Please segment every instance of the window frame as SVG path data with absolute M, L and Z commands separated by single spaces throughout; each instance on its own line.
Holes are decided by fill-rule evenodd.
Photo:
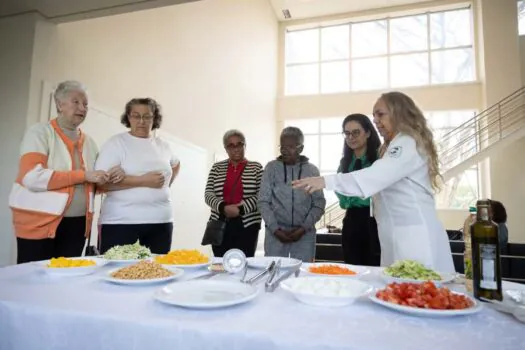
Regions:
M 474 18 L 471 6 L 461 6 L 461 7 L 394 16 L 387 16 L 370 20 L 339 22 L 341 23 L 298 29 L 286 29 L 284 39 L 284 96 L 322 95 L 344 93 L 377 91 L 384 89 L 437 86 L 451 84 L 455 84 L 470 83 L 478 81 L 479 75 L 477 67 L 475 38 L 474 31 Z M 432 48 L 432 15 L 464 10 L 468 10 L 470 18 L 470 45 L 455 45 L 436 48 Z M 472 71 L 473 79 L 453 82 L 434 82 L 433 75 L 433 69 L 432 54 L 438 52 L 454 51 L 452 50 L 469 50 L 472 54 Z M 391 52 L 391 21 L 395 19 L 413 17 L 426 15 L 426 30 L 427 48 L 424 50 L 412 50 L 404 52 Z M 353 57 L 352 38 L 352 30 L 354 25 L 366 23 L 378 22 L 379 21 L 386 21 L 386 53 Z M 392 79 L 391 75 L 392 69 L 392 57 L 406 56 L 411 54 L 426 54 L 428 62 L 427 72 L 428 76 L 426 79 L 428 83 L 420 85 L 392 85 Z M 314 30 L 319 31 L 318 36 L 318 54 L 317 61 L 313 61 L 296 63 L 288 63 L 286 56 L 287 35 L 291 32 L 303 31 Z M 386 58 L 386 70 L 387 74 L 386 81 L 386 86 L 379 88 L 354 89 L 354 85 L 352 70 L 354 61 L 375 58 Z M 323 48 L 322 35 L 322 29 L 337 26 L 348 26 L 348 58 L 327 59 L 323 59 L 322 48 Z M 317 88 L 315 93 L 298 93 L 288 91 L 288 76 L 287 72 L 289 67 L 299 66 L 300 65 L 317 65 Z M 322 65 L 331 62 L 347 62 L 348 66 L 347 85 L 345 90 L 325 92 L 323 92 Z

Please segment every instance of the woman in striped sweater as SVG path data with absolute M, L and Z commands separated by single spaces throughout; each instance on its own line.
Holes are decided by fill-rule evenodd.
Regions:
M 234 248 L 240 249 L 249 257 L 254 257 L 261 223 L 261 216 L 257 207 L 257 203 L 263 169 L 260 163 L 246 160 L 245 155 L 246 142 L 243 133 L 237 130 L 230 130 L 223 136 L 223 143 L 229 158 L 214 164 L 211 169 L 208 178 L 205 191 L 205 202 L 211 209 L 211 220 L 226 220 L 226 228 L 222 244 L 212 246 L 215 257 L 222 257 L 227 250 Z

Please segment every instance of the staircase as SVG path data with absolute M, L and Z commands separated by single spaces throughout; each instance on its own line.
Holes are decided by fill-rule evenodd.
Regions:
M 492 106 L 483 111 L 443 136 L 438 146 L 438 151 L 440 156 L 441 170 L 444 182 L 447 182 L 483 160 L 525 136 L 525 88 L 524 86 Z M 326 208 L 325 213 L 317 225 L 318 229 L 334 226 L 340 228 L 346 211 L 340 208 L 338 203 L 333 203 Z
M 445 182 L 455 177 L 496 152 L 525 136 L 525 87 L 522 87 L 496 104 L 480 113 L 471 119 L 445 135 L 438 146 L 441 164 L 441 171 Z

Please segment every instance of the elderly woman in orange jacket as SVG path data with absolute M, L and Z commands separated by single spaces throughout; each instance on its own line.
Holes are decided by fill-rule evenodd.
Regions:
M 58 117 L 50 121 L 31 126 L 26 132 L 21 145 L 21 155 L 18 175 L 10 193 L 9 203 L 13 214 L 13 222 L 17 239 L 17 262 L 21 263 L 48 259 L 61 256 L 68 257 L 81 256 L 86 238 L 90 232 L 93 214 L 95 184 L 103 184 L 108 181 L 117 182 L 122 178 L 122 171 L 117 167 L 108 172 L 93 170 L 98 151 L 95 142 L 78 128 L 85 119 L 88 109 L 88 99 L 86 91 L 82 84 L 74 81 L 66 81 L 59 84 L 54 94 Z

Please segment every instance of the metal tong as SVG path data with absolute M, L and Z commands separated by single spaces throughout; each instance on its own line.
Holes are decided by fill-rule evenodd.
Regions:
M 254 284 L 258 282 L 260 280 L 266 275 L 270 273 L 271 275 L 275 269 L 276 264 L 273 260 L 265 269 L 254 276 L 247 280 L 245 280 L 245 279 L 247 272 L 247 265 L 245 268 L 241 282 L 248 284 Z M 278 263 L 280 264 L 280 260 Z
M 279 278 L 275 279 L 275 275 L 276 277 L 280 271 L 276 271 L 281 269 L 280 268 L 280 264 L 278 270 L 277 268 L 275 269 L 273 274 L 272 275 L 268 280 L 265 285 L 265 288 L 266 292 L 272 292 L 279 286 L 280 282 L 281 282 L 293 275 L 295 275 L 295 277 L 298 277 L 302 263 L 299 265 L 294 269 L 292 269 L 286 272 L 281 276 Z

